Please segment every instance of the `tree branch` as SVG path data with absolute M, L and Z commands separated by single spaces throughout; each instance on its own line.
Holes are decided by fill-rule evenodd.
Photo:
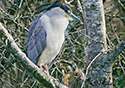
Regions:
M 109 55 L 108 53 L 105 58 L 101 61 L 102 65 L 106 65 L 105 63 L 110 63 L 108 64 L 107 65 L 110 66 L 108 65 L 112 66 L 113 62 L 117 59 L 119 55 L 125 48 L 125 41 L 121 41 L 116 47 L 113 51 L 112 49 L 112 51 Z
M 5 27 L 0 23 L 0 30 L 2 30 L 5 34 L 10 42 L 12 47 L 13 48 L 17 51 L 18 57 L 21 57 L 16 60 L 19 61 L 31 75 L 35 78 L 44 86 L 48 88 L 53 88 L 53 83 L 52 85 L 51 81 L 54 80 L 54 84 L 60 88 L 69 88 L 67 86 L 63 85 L 63 84 L 58 82 L 57 80 L 53 79 L 52 78 L 52 77 L 47 75 L 43 72 L 40 72 L 40 70 L 35 64 L 31 62 L 25 54 L 26 53 L 23 53 L 19 47 L 18 47 L 14 41 L 13 37 L 9 34 Z

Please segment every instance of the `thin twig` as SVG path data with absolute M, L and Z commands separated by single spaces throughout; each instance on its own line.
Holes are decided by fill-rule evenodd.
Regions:
M 23 28 L 27 31 L 28 31 L 28 28 L 24 27 L 22 24 L 18 23 L 17 23 L 15 19 L 13 19 L 13 17 L 7 13 L 6 14 L 6 10 L 5 12 L 1 7 L 0 10 L 0 11 L 8 17 L 9 17 L 9 19 L 15 23 L 17 25 Z
M 37 81 L 35 80 L 30 88 L 33 88 Z
M 22 88 L 24 84 L 25 84 L 28 79 L 28 76 L 23 82 L 20 87 Z
M 83 88 L 86 80 L 86 78 L 88 74 L 89 69 L 94 61 L 104 52 L 100 52 L 99 54 L 94 57 L 94 59 L 92 59 L 92 60 L 88 66 L 86 70 L 85 76 L 86 76 L 84 80 L 83 81 L 81 88 Z
M 6 83 L 8 84 L 13 88 L 15 88 L 11 83 L 1 78 L 0 79 L 1 80 L 5 83 L 4 84 Z
M 124 68 L 121 63 L 121 57 L 119 55 L 118 59 L 119 57 L 119 64 L 124 74 L 125 74 L 125 72 Z
M 69 0 L 71 1 L 64 0 L 65 3 L 69 5 L 71 5 L 71 3 L 75 0 Z
M 120 0 L 118 0 L 118 2 L 122 7 L 125 11 L 125 8 L 123 4 Z

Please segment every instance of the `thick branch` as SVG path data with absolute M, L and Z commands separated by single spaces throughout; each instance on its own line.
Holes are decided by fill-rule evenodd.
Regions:
M 3 27 L 1 23 L 0 24 L 0 29 L 2 29 L 10 42 L 11 42 L 11 46 L 18 52 L 18 54 L 22 59 L 21 58 L 20 62 L 27 70 L 33 77 L 37 79 L 40 83 L 49 88 L 53 88 L 52 83 L 51 85 L 49 77 L 48 77 L 43 73 L 44 74 L 40 74 L 39 70 L 40 71 L 38 67 L 28 59 L 28 57 L 24 54 L 26 53 L 23 53 L 19 47 L 18 47 L 14 41 L 13 37 L 9 34 L 7 30 Z
M 113 62 L 117 59 L 119 55 L 125 48 L 125 41 L 120 41 L 122 42 L 115 47 L 117 48 L 114 48 L 114 51 L 113 49 L 111 53 L 106 55 L 106 58 L 102 59 L 104 60 L 102 61 L 101 62 L 102 65 L 108 65 L 106 66 L 104 67 L 111 66 L 112 66 Z M 110 64 L 108 64 L 108 63 L 109 63 Z
M 111 53 L 104 55 L 103 55 L 95 60 L 95 61 L 91 66 L 89 70 L 89 71 L 88 75 L 92 78 L 88 78 L 87 76 L 87 80 L 89 84 L 88 86 L 92 87 L 93 88 L 110 88 L 114 87 L 112 85 L 112 65 L 113 63 L 119 55 L 125 48 L 125 41 L 122 41 L 121 43 L 117 45 L 115 49 L 114 50 L 113 49 Z
M 20 62 L 31 75 L 35 78 L 44 86 L 48 88 L 53 88 L 53 86 L 51 82 L 52 81 L 52 77 L 49 76 L 42 72 L 40 72 L 40 70 L 35 64 L 31 62 L 25 54 L 26 53 L 23 53 L 19 47 L 18 47 L 14 41 L 13 37 L 9 34 L 7 30 L 3 27 L 1 23 L 0 24 L 0 31 L 2 28 L 2 30 L 5 34 L 10 42 L 13 49 L 14 48 L 17 52 L 17 53 L 20 58 L 17 59 L 17 61 L 21 61 Z M 66 86 L 62 84 L 57 81 L 56 80 L 55 85 L 58 86 L 60 88 L 69 88 L 67 87 Z
M 119 43 L 118 45 L 109 56 L 112 57 L 112 61 L 114 62 L 114 61 L 125 48 L 125 41 L 121 41 L 120 45 Z M 110 59 L 110 58 L 109 57 L 109 59 Z

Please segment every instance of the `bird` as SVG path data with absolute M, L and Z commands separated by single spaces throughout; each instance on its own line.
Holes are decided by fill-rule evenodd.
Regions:
M 65 30 L 66 30 L 70 20 L 71 22 L 74 19 L 81 23 L 83 22 L 77 17 L 77 16 L 72 13 L 72 10 L 68 5 L 64 4 L 56 4 L 54 5 L 53 5 L 44 11 L 39 14 L 33 22 L 29 30 L 28 35 L 26 41 L 26 54 L 29 59 L 35 64 L 40 67 L 42 67 L 52 62 L 54 59 L 58 54 L 61 49 L 63 43 L 65 39 Z

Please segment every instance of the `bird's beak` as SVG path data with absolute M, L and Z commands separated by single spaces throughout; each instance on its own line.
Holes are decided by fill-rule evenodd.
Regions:
M 81 23 L 79 24 L 83 24 L 82 20 L 79 19 L 81 18 L 79 18 L 75 15 L 72 13 L 68 13 L 69 16 L 74 19 L 78 21 L 79 22 Z

